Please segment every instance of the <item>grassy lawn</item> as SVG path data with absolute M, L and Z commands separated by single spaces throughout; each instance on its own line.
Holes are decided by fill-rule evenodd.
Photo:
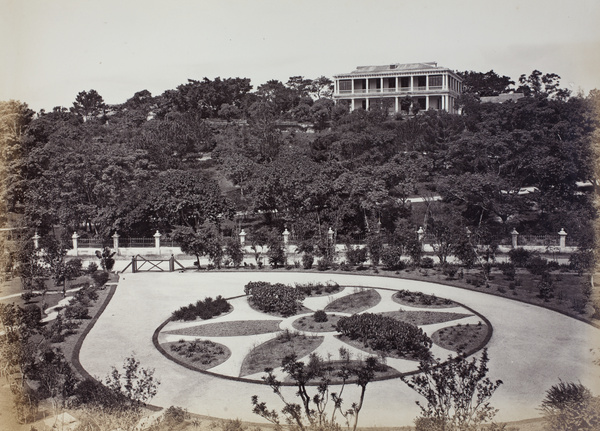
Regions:
M 170 334 L 194 336 L 214 337 L 227 336 L 246 336 L 255 335 L 279 331 L 281 320 L 248 320 L 244 321 L 234 321 L 206 324 L 164 332 Z
M 294 354 L 299 358 L 303 357 L 317 348 L 323 341 L 323 337 L 313 337 L 285 331 L 276 338 L 260 345 L 252 349 L 244 359 L 241 369 L 240 377 L 264 371 L 265 368 L 275 368 L 280 367 L 284 358 L 289 355 Z
M 226 346 L 206 340 L 200 340 L 190 341 L 178 340 L 180 341 L 160 344 L 168 354 L 187 365 L 197 369 L 204 370 L 214 367 L 226 361 L 231 356 L 231 352 Z
M 325 311 L 330 312 L 341 312 L 353 314 L 366 310 L 378 304 L 381 300 L 381 296 L 376 290 L 360 288 L 358 292 L 336 299 L 325 307 Z
M 445 312 L 417 311 L 404 311 L 400 310 L 400 311 L 385 312 L 380 314 L 408 323 L 410 323 L 417 326 L 422 325 L 441 323 L 459 319 L 466 317 L 472 316 L 472 314 L 455 313 Z
M 308 316 L 304 316 L 292 322 L 292 326 L 296 329 L 301 331 L 312 332 L 330 332 L 335 330 L 337 323 L 342 316 L 331 313 L 327 313 L 328 320 L 325 322 L 319 322 L 315 321 L 313 315 Z
M 443 328 L 431 334 L 432 341 L 437 345 L 448 350 L 456 352 L 460 351 L 464 352 L 468 352 L 480 346 L 484 341 L 487 335 L 489 329 L 486 324 L 481 323 L 480 325 L 459 325 Z

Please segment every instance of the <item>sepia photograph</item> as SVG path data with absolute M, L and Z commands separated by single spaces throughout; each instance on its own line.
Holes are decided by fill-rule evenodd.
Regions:
M 600 431 L 600 289 L 599 258 L 600 131 L 600 3 L 596 0 L 320 0 L 0 0 L 0 431 Z

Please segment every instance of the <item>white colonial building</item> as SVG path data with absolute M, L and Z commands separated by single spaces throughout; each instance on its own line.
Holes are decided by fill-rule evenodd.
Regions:
M 367 109 L 375 104 L 382 104 L 395 112 L 410 111 L 411 105 L 418 103 L 422 110 L 436 109 L 456 113 L 455 101 L 462 91 L 462 79 L 453 71 L 444 67 L 438 67 L 436 62 L 423 63 L 395 64 L 380 66 L 360 66 L 352 72 L 334 76 L 335 84 L 334 101 L 348 101 L 351 110 L 362 108 Z

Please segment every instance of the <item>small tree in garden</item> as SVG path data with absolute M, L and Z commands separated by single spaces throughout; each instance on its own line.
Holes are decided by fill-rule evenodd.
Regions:
M 109 272 L 113 269 L 115 261 L 113 257 L 116 253 L 111 251 L 109 247 L 105 247 L 102 251 L 96 250 L 95 255 L 100 259 L 100 263 L 102 268 L 105 272 Z
M 339 393 L 329 393 L 331 369 L 317 354 L 312 354 L 308 364 L 297 360 L 295 355 L 286 356 L 281 363 L 284 371 L 298 389 L 296 393 L 301 403 L 292 402 L 286 399 L 281 390 L 282 384 L 274 375 L 271 369 L 266 369 L 267 375 L 262 378 L 285 405 L 281 411 L 287 423 L 299 431 L 314 430 L 341 429 L 335 419 L 336 412 L 340 412 L 344 418 L 348 427 L 353 418 L 352 431 L 356 430 L 359 414 L 364 402 L 367 385 L 373 380 L 376 370 L 381 367 L 376 357 L 371 357 L 357 366 L 350 366 L 347 354 L 345 364 L 335 375 L 343 381 Z M 258 396 L 254 395 L 251 399 L 254 413 L 276 425 L 276 429 L 283 429 L 279 415 L 276 410 L 269 410 L 265 402 L 260 402 Z M 343 401 L 342 396 L 347 380 L 352 376 L 357 376 L 357 384 L 361 389 L 359 401 L 352 403 L 351 409 L 342 410 Z M 307 384 L 312 381 L 319 381 L 315 394 L 311 396 L 308 391 Z M 327 410 L 327 406 L 330 396 L 334 403 L 330 419 Z
M 81 275 L 82 269 L 81 270 L 82 263 L 81 259 L 75 259 L 67 260 L 66 255 L 67 251 L 63 244 L 53 238 L 49 237 L 45 242 L 44 247 L 45 253 L 43 254 L 44 260 L 48 266 L 56 286 L 63 285 L 63 296 L 66 296 L 66 291 L 67 281 L 77 277 Z
M 206 222 L 196 230 L 188 226 L 178 226 L 173 230 L 172 235 L 174 241 L 178 243 L 184 253 L 192 255 L 197 258 L 196 264 L 200 269 L 200 256 L 208 255 L 215 265 L 219 268 L 223 254 L 220 237 L 217 227 L 212 223 Z
M 234 238 L 227 238 L 225 244 L 225 253 L 231 260 L 235 268 L 238 268 L 242 264 L 244 256 L 244 251 L 239 241 Z
M 283 241 L 282 240 L 279 235 L 271 234 L 268 239 L 268 250 L 267 255 L 269 259 L 269 263 L 274 269 L 285 264 L 286 259 Z
M 469 361 L 460 355 L 456 358 L 449 357 L 447 363 L 441 363 L 438 359 L 422 360 L 419 367 L 420 373 L 410 378 L 401 377 L 408 386 L 426 399 L 426 406 L 417 401 L 421 411 L 421 416 L 415 420 L 416 431 L 457 431 L 478 430 L 480 425 L 492 420 L 497 411 L 490 405 L 489 400 L 497 388 L 502 384 L 501 380 L 492 381 L 487 377 L 488 369 L 487 364 L 489 359 L 485 348 L 480 358 Z
M 261 255 L 264 251 L 265 247 L 269 244 L 270 237 L 277 234 L 269 231 L 266 227 L 262 227 L 255 230 L 250 236 L 251 244 L 251 248 L 254 252 L 255 258 L 257 265 L 262 266 L 262 259 Z
M 77 379 L 69 364 L 65 358 L 61 350 L 48 347 L 39 351 L 39 358 L 35 365 L 33 375 L 35 380 L 39 382 L 42 396 L 50 398 L 51 400 L 55 415 L 57 415 L 60 407 L 64 407 L 68 397 L 74 394 Z
M 18 252 L 18 258 L 19 262 L 18 271 L 24 289 L 30 290 L 34 289 L 45 290 L 45 286 L 44 279 L 45 271 L 42 265 L 41 266 L 42 260 L 39 250 L 34 248 L 34 244 L 30 241 L 23 241 L 20 245 Z
M 297 245 L 296 253 L 302 253 L 302 263 L 304 269 L 311 269 L 313 265 L 314 261 L 315 246 L 312 241 L 304 241 Z
M 371 262 L 375 267 L 379 264 L 382 256 L 383 246 L 383 240 L 380 234 L 376 233 L 375 234 L 369 235 L 366 240 L 366 246 L 368 250 Z
M 124 360 L 122 371 L 120 371 L 113 366 L 110 374 L 106 377 L 105 382 L 106 386 L 115 393 L 124 396 L 128 401 L 128 405 L 132 408 L 139 409 L 155 396 L 160 383 L 154 376 L 154 369 L 147 369 L 140 366 L 140 362 L 132 355 Z

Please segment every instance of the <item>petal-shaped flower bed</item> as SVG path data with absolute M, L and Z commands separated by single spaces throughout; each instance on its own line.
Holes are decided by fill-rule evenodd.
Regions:
M 487 337 L 490 329 L 486 324 L 479 322 L 479 324 L 469 324 L 446 327 L 435 331 L 431 336 L 432 341 L 437 345 L 446 349 L 457 352 L 467 352 L 485 343 Z
M 326 373 L 325 373 L 331 384 L 342 384 L 343 382 L 339 373 L 345 368 L 359 368 L 364 365 L 364 361 L 356 360 L 345 361 L 337 360 L 333 360 L 331 361 L 327 361 L 323 364 L 327 369 Z M 381 364 L 375 372 L 374 380 L 382 380 L 397 377 L 401 375 L 397 370 L 385 364 Z M 357 378 L 355 374 L 350 374 L 345 383 L 357 383 Z M 288 383 L 294 382 L 287 374 L 282 381 Z M 315 384 L 319 384 L 321 381 L 320 377 L 317 379 L 309 380 L 310 383 Z
M 296 329 L 301 331 L 312 332 L 331 332 L 336 330 L 336 325 L 338 321 L 342 316 L 338 314 L 327 313 L 328 320 L 324 322 L 318 322 L 314 319 L 314 315 L 303 316 L 292 322 L 292 326 Z
M 279 331 L 281 320 L 250 320 L 248 321 L 228 321 L 194 326 L 165 332 L 165 334 L 170 334 L 205 337 L 245 336 L 255 335 Z
M 426 308 L 450 308 L 459 306 L 458 304 L 451 300 L 445 298 L 441 298 L 434 295 L 428 295 L 421 292 L 416 292 L 405 290 L 400 290 L 393 295 L 392 299 L 399 304 L 413 307 Z
M 317 348 L 323 341 L 324 337 L 313 337 L 295 333 L 289 331 L 285 331 L 277 337 L 254 348 L 245 357 L 241 367 L 240 375 L 241 377 L 261 372 L 266 368 L 275 368 L 280 367 L 284 358 L 289 355 L 294 354 L 299 358 L 307 355 Z
M 471 316 L 473 314 L 469 314 L 446 312 L 424 311 L 405 311 L 401 310 L 399 311 L 388 312 L 380 313 L 383 315 L 395 318 L 395 319 L 415 325 L 426 325 L 447 322 Z
M 378 304 L 381 300 L 381 296 L 375 289 L 365 289 L 355 293 L 339 298 L 329 304 L 325 307 L 325 311 L 330 312 L 334 312 L 334 311 L 352 314 L 367 310 Z
M 227 360 L 231 354 L 230 350 L 226 346 L 207 340 L 198 340 L 190 341 L 178 340 L 180 341 L 160 344 L 166 352 L 178 361 L 182 362 L 191 367 L 201 370 L 206 370 L 221 364 Z

